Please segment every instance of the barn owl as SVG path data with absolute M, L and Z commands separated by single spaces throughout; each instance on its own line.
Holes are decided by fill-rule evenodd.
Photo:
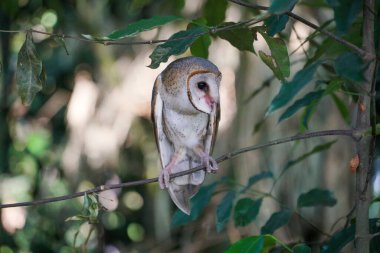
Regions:
M 158 75 L 153 88 L 151 105 L 155 136 L 160 158 L 162 169 L 159 176 L 159 184 L 162 189 L 167 188 L 172 199 L 178 208 L 186 214 L 190 214 L 190 198 L 197 193 L 205 177 L 205 171 L 201 170 L 191 174 L 170 179 L 171 174 L 190 169 L 202 165 L 206 166 L 208 172 L 212 172 L 218 169 L 217 163 L 210 155 L 212 151 L 216 137 L 220 115 L 219 89 L 221 78 L 221 73 L 215 65 L 206 59 L 195 57 L 186 57 L 174 61 Z

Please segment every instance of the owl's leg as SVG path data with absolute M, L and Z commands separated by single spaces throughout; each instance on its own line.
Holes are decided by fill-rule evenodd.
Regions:
M 170 162 L 168 163 L 164 169 L 162 169 L 158 178 L 158 181 L 161 189 L 164 189 L 169 187 L 170 181 L 170 175 L 173 169 L 178 163 L 182 158 L 184 154 L 183 155 L 183 151 L 177 151 L 179 152 L 175 152 L 172 157 Z
M 210 155 L 203 151 L 203 149 L 199 147 L 198 147 L 193 151 L 199 156 L 201 160 L 203 165 L 205 165 L 208 173 L 212 173 L 216 172 L 217 169 L 218 171 L 218 165 L 216 161 Z

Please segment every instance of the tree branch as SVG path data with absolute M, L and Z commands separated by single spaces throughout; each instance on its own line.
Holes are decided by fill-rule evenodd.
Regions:
M 243 148 L 227 153 L 217 158 L 216 161 L 220 163 L 238 156 L 244 153 L 260 149 L 266 148 L 272 146 L 304 139 L 326 136 L 347 136 L 352 138 L 355 140 L 361 136 L 354 130 L 348 129 L 341 129 L 337 130 L 329 130 L 313 132 L 287 137 L 271 141 L 267 143 L 263 144 L 256 145 Z M 107 185 L 101 185 L 89 190 L 67 195 L 56 197 L 48 198 L 27 202 L 22 202 L 7 204 L 1 204 L 0 209 L 5 208 L 17 207 L 22 206 L 29 206 L 38 205 L 71 199 L 79 197 L 85 194 L 97 193 L 100 192 L 113 189 L 130 187 L 152 183 L 158 181 L 158 178 L 150 178 L 152 179 L 147 179 L 117 184 Z M 205 166 L 199 166 L 190 170 L 180 172 L 172 174 L 170 178 L 173 178 L 185 175 L 201 170 L 205 169 Z
M 356 187 L 355 191 L 356 213 L 356 230 L 355 235 L 356 241 L 355 248 L 358 253 L 370 253 L 369 220 L 369 208 L 372 196 L 371 186 L 372 172 L 372 161 L 373 161 L 376 131 L 375 126 L 376 120 L 371 120 L 371 112 L 374 112 L 373 103 L 375 90 L 376 74 L 376 59 L 370 59 L 363 56 L 363 61 L 366 67 L 364 71 L 364 81 L 361 86 L 370 96 L 360 95 L 357 104 L 355 128 L 359 130 L 362 129 L 372 128 L 372 136 L 366 136 L 356 143 L 356 148 L 360 163 L 356 175 Z M 374 34 L 375 17 L 374 12 L 374 0 L 365 0 L 363 3 L 363 28 L 362 26 L 363 36 L 362 48 L 368 55 L 372 55 L 376 54 Z
M 343 39 L 330 32 L 323 29 L 317 25 L 297 15 L 290 11 L 288 11 L 284 13 L 284 14 L 310 27 L 331 38 L 341 44 L 344 45 L 349 48 L 363 58 L 370 59 L 375 59 L 376 55 L 368 52 L 360 48 L 346 40 Z M 240 0 L 227 0 L 238 5 L 254 9 L 265 10 L 266 12 L 269 8 L 270 7 L 244 2 Z

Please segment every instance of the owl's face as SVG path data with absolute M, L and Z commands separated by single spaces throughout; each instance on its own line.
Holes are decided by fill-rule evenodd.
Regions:
M 210 114 L 217 103 L 219 103 L 219 87 L 221 79 L 221 75 L 217 76 L 215 73 L 207 72 L 196 72 L 189 76 L 187 84 L 188 85 L 187 89 L 190 102 L 197 110 Z

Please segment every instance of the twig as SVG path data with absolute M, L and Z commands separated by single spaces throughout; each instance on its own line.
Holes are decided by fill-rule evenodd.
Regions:
M 206 34 L 213 34 L 224 31 L 234 29 L 238 27 L 245 26 L 250 26 L 258 23 L 270 17 L 270 15 L 261 15 L 263 16 L 258 16 L 248 20 L 221 27 L 214 27 L 204 32 L 195 35 L 180 37 L 181 38 L 164 39 L 144 41 L 129 41 L 119 42 L 112 40 L 93 40 L 82 37 L 75 36 L 58 33 L 52 33 L 33 29 L 11 30 L 4 30 L 0 29 L 0 33 L 37 33 L 59 38 L 66 39 L 71 39 L 84 42 L 99 44 L 106 46 L 111 45 L 142 45 L 146 44 L 149 45 L 163 43 L 173 41 L 178 41 L 190 39 L 199 37 Z
M 345 129 L 340 129 L 338 130 L 329 130 L 306 133 L 274 140 L 264 144 L 255 145 L 239 149 L 225 154 L 215 160 L 219 163 L 225 161 L 238 156 L 244 153 L 260 149 L 266 148 L 272 146 L 295 141 L 303 139 L 326 136 L 346 136 L 350 137 L 354 139 L 361 138 L 355 130 Z M 155 178 L 147 179 L 117 184 L 103 185 L 84 191 L 62 196 L 42 199 L 26 202 L 22 202 L 7 204 L 1 204 L 0 209 L 5 208 L 17 207 L 22 206 L 29 206 L 38 205 L 71 199 L 79 197 L 85 194 L 97 193 L 100 192 L 113 189 L 130 187 L 152 183 L 158 181 L 158 177 Z M 201 170 L 205 169 L 205 166 L 199 166 L 192 169 L 185 171 L 174 173 L 170 176 L 171 179 L 177 177 L 183 176 Z
M 330 32 L 325 30 L 311 22 L 297 15 L 290 11 L 286 11 L 288 12 L 282 13 L 308 26 L 333 39 L 339 43 L 344 45 L 354 51 L 360 56 L 367 59 L 375 59 L 376 55 L 375 54 L 371 54 L 346 40 L 343 39 Z M 240 0 L 227 0 L 238 5 L 254 9 L 264 10 L 268 10 L 269 8 L 270 7 L 244 2 Z

